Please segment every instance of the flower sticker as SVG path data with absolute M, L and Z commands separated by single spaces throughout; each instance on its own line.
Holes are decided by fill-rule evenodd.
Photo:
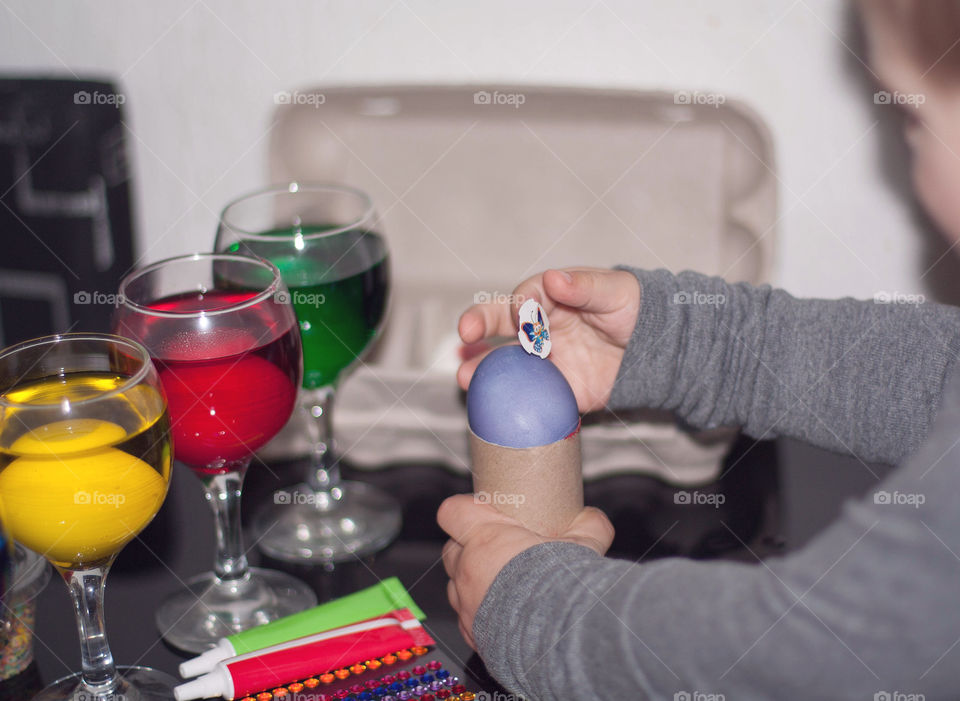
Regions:
M 545 359 L 549 354 L 552 346 L 549 331 L 549 324 L 545 313 L 541 305 L 535 299 L 527 299 L 519 310 L 519 328 L 518 337 L 523 348 L 529 353 Z

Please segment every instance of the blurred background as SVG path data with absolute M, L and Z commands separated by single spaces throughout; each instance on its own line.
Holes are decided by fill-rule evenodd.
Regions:
M 652 0 L 542 0 L 510 1 L 370 0 L 366 1 L 144 0 L 0 0 L 0 276 L 0 329 L 17 328 L 0 345 L 76 322 L 84 329 L 104 324 L 113 301 L 75 297 L 77 290 L 115 291 L 118 279 L 132 266 L 211 247 L 224 204 L 269 179 L 268 147 L 294 94 L 307 100 L 345 86 L 478 85 L 490 90 L 552 86 L 649 91 L 736 101 L 753 111 L 769 132 L 773 156 L 756 154 L 777 188 L 771 282 L 801 297 L 922 295 L 940 302 L 960 303 L 960 268 L 912 201 L 908 158 L 900 133 L 902 109 L 882 98 L 866 64 L 855 12 L 847 0 L 750 0 L 659 2 Z M 725 462 L 727 480 L 703 488 L 728 495 L 727 509 L 681 507 L 673 487 L 651 477 L 587 482 L 587 501 L 607 507 L 627 556 L 751 557 L 799 547 L 832 520 L 844 500 L 868 490 L 889 470 L 790 441 L 763 442 L 741 439 Z M 175 479 L 171 497 L 146 539 L 157 552 L 131 547 L 123 557 L 112 593 L 114 647 L 171 670 L 179 657 L 159 645 L 154 631 L 123 624 L 122 609 L 137 613 L 145 601 L 174 589 L 177 575 L 204 566 L 212 549 L 205 505 L 192 479 Z M 406 472 L 383 470 L 363 475 L 404 502 L 404 529 L 399 543 L 380 558 L 377 574 L 407 573 L 439 618 L 451 614 L 441 594 L 446 581 L 435 560 L 444 537 L 433 521 L 437 503 L 450 492 L 469 490 L 469 477 L 409 464 Z M 69 624 L 65 592 L 51 587 L 38 609 L 38 631 Z M 48 679 L 73 667 L 45 644 L 40 651 L 42 672 Z M 268 498 L 274 486 L 260 471 L 244 498 Z M 77 90 L 110 99 L 78 111 Z M 83 81 L 39 88 L 29 77 Z M 344 584 L 343 594 L 374 574 L 369 568 Z M 660 208 L 656 187 L 638 194 Z M 72 655 L 75 642 L 70 631 L 59 638 Z M 494 289 L 465 274 L 463 285 Z M 377 208 L 388 211 L 396 202 L 378 200 Z M 453 394 L 452 377 L 442 386 Z
M 879 290 L 928 293 L 934 273 L 928 270 L 943 250 L 918 233 L 910 202 L 898 193 L 906 165 L 892 136 L 898 119 L 893 106 L 873 104 L 874 85 L 857 55 L 860 50 L 853 13 L 846 0 L 732 0 L 727 3 L 545 0 L 441 3 L 419 0 L 264 3 L 244 0 L 56 2 L 48 0 L 6 0 L 0 8 L 0 63 L 5 73 L 113 79 L 126 99 L 124 125 L 132 158 L 137 255 L 147 262 L 195 248 L 197 232 L 214 232 L 217 214 L 226 200 L 263 182 L 275 93 L 318 85 L 432 83 L 541 84 L 719 92 L 743 100 L 757 110 L 774 133 L 780 189 L 780 217 L 774 282 L 799 295 L 869 297 Z
M 121 130 L 129 160 L 134 262 L 142 263 L 210 246 L 219 211 L 228 200 L 263 183 L 278 93 L 321 86 L 419 84 L 556 85 L 674 91 L 698 90 L 741 100 L 758 112 L 773 134 L 779 205 L 773 283 L 800 296 L 871 298 L 877 293 L 923 294 L 945 302 L 957 298 L 947 282 L 957 272 L 952 258 L 916 211 L 908 190 L 908 162 L 898 135 L 900 116 L 891 104 L 878 104 L 851 7 L 843 0 L 700 2 L 534 0 L 522 3 L 491 0 L 481 3 L 406 0 L 266 3 L 246 0 L 119 1 L 57 3 L 50 0 L 5 0 L 0 6 L 0 68 L 6 77 L 54 77 L 112 81 L 123 98 Z M 802 542 L 832 516 L 843 497 L 874 483 L 879 472 L 800 445 L 779 445 L 787 501 L 785 530 L 792 545 Z

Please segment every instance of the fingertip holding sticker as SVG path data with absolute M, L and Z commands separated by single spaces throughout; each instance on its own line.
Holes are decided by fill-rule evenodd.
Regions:
M 530 298 L 524 302 L 519 311 L 519 325 L 518 337 L 522 347 L 526 352 L 544 359 L 548 356 L 552 347 L 549 331 L 549 324 L 547 316 L 541 305 L 534 299 Z

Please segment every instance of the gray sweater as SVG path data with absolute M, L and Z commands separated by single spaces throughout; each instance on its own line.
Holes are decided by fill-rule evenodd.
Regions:
M 643 290 L 641 310 L 609 403 L 612 409 L 641 406 L 671 409 L 696 428 L 738 424 L 753 438 L 793 437 L 867 461 L 888 462 L 899 466 L 865 498 L 847 502 L 839 519 L 801 551 L 755 564 L 665 559 L 642 565 L 602 557 L 574 544 L 546 543 L 520 553 L 498 575 L 476 615 L 473 633 L 488 670 L 507 687 L 529 699 L 672 699 L 682 701 L 765 699 L 923 699 L 960 699 L 960 372 L 951 379 L 960 347 L 960 309 L 934 304 L 887 304 L 850 300 L 800 300 L 772 288 L 729 283 L 697 274 L 635 271 Z

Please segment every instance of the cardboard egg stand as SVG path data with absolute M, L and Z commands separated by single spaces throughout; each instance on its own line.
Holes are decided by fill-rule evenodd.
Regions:
M 560 535 L 584 506 L 580 431 L 550 444 L 528 448 L 513 448 L 488 442 L 468 429 L 475 500 L 492 505 L 502 512 L 517 519 L 531 530 L 548 537 Z
M 673 93 L 524 86 L 392 86 L 388 87 L 322 87 L 297 93 L 317 98 L 279 106 L 270 146 L 270 181 L 342 182 L 369 192 L 383 218 L 382 231 L 390 245 L 393 282 L 388 319 L 378 344 L 341 386 L 334 413 L 337 447 L 355 465 L 372 469 L 395 462 L 439 462 L 464 473 L 470 469 L 470 440 L 463 397 L 453 378 L 460 357 L 455 325 L 460 313 L 473 302 L 503 299 L 520 280 L 552 266 L 628 264 L 646 268 L 691 269 L 737 281 L 768 282 L 773 253 L 776 197 L 772 147 L 767 129 L 751 110 L 731 99 L 720 105 L 678 104 Z M 687 432 L 666 412 L 643 410 L 587 420 L 581 433 L 584 478 L 637 470 L 676 484 L 698 484 L 716 477 L 736 429 Z M 304 417 L 298 416 L 261 454 L 269 460 L 305 454 Z

